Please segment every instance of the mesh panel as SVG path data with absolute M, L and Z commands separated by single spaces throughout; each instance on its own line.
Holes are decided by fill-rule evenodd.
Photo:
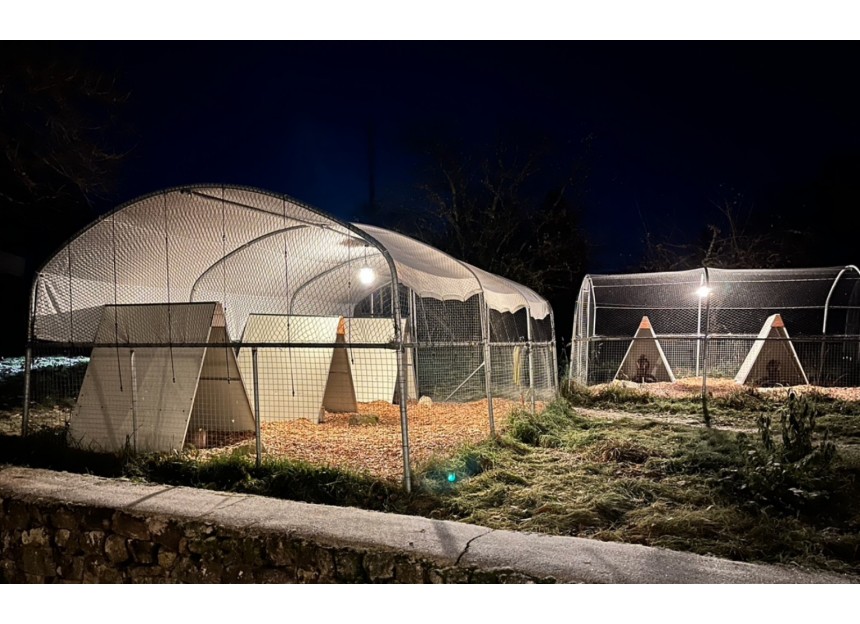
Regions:
M 734 379 L 759 356 L 765 367 L 771 359 L 771 375 L 757 374 L 743 383 L 765 385 L 786 385 L 778 379 L 797 364 L 807 377 L 789 377 L 824 386 L 858 385 L 856 346 L 860 331 L 860 272 L 854 266 L 814 269 L 758 270 L 701 270 L 654 274 L 586 277 L 580 290 L 574 321 L 570 371 L 571 379 L 586 384 L 606 383 L 616 378 L 638 327 L 646 316 L 676 378 L 707 376 Z M 780 343 L 793 345 L 790 361 L 776 350 Z

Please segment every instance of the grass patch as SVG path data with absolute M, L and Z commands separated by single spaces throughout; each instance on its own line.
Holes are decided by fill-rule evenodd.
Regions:
M 860 455 L 848 451 L 859 446 L 860 424 L 856 417 L 829 411 L 833 404 L 812 400 L 791 407 L 750 391 L 727 397 L 723 408 L 744 411 L 747 424 L 764 414 L 756 431 L 745 433 L 636 417 L 607 419 L 583 416 L 566 400 L 555 401 L 537 416 L 521 410 L 511 414 L 506 435 L 462 448 L 453 455 L 434 458 L 416 469 L 414 493 L 407 495 L 396 482 L 378 480 L 369 475 L 286 460 L 266 460 L 259 470 L 247 451 L 203 460 L 193 453 L 137 457 L 98 455 L 68 448 L 63 432 L 43 431 L 26 438 L 0 436 L 0 454 L 6 461 L 62 470 L 86 471 L 107 476 L 125 476 L 176 485 L 185 485 L 472 522 L 493 528 L 582 536 L 663 547 L 748 561 L 795 564 L 860 575 Z
M 585 419 L 567 401 L 556 401 L 542 415 L 516 414 L 508 437 L 482 445 L 491 450 L 494 461 L 480 473 L 457 483 L 441 496 L 442 516 L 493 527 L 652 545 L 749 561 L 796 564 L 835 571 L 860 573 L 860 461 L 837 455 L 830 464 L 815 468 L 814 452 L 825 442 L 821 427 L 834 417 L 821 417 L 810 431 L 813 448 L 793 459 L 784 447 L 766 452 L 759 434 L 755 435 L 634 418 L 617 420 Z M 747 409 L 749 405 L 770 405 L 769 400 L 747 392 L 730 398 L 734 409 Z M 849 437 L 858 430 L 838 420 Z M 827 440 L 845 441 L 831 431 Z M 778 447 L 782 434 L 773 428 Z M 761 455 L 751 458 L 751 449 Z
M 411 514 L 428 514 L 440 504 L 423 490 L 407 495 L 399 483 L 377 479 L 370 475 L 285 459 L 265 459 L 258 469 L 253 454 L 239 450 L 232 454 L 200 459 L 195 452 L 141 455 L 101 453 L 78 449 L 68 445 L 66 430 L 56 428 L 38 430 L 25 437 L 0 435 L 0 455 L 6 463 L 57 470 L 92 474 L 107 477 L 125 477 L 159 483 L 262 495 L 311 503 L 351 506 L 374 510 Z

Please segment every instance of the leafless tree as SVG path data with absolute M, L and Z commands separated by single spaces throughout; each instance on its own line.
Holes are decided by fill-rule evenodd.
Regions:
M 425 153 L 429 164 L 424 181 L 419 186 L 422 193 L 403 229 L 421 239 L 472 264 L 524 284 L 548 297 L 571 290 L 583 272 L 586 254 L 585 236 L 579 222 L 586 172 L 581 159 L 572 159 L 560 168 L 545 142 L 536 148 L 522 149 L 508 141 L 500 141 L 484 155 L 473 149 L 458 148 L 449 143 L 435 142 L 425 146 Z
M 16 240 L 5 236 L 0 242 L 6 247 L 17 247 L 26 242 L 27 234 L 36 225 L 44 230 L 47 223 L 54 232 L 75 227 L 90 219 L 92 202 L 109 192 L 116 177 L 116 169 L 125 154 L 114 147 L 112 134 L 118 126 L 117 115 L 127 96 L 119 91 L 114 82 L 98 72 L 84 69 L 71 60 L 50 57 L 48 52 L 25 46 L 12 49 L 6 62 L 0 65 L 0 204 L 6 221 L 16 227 Z M 64 238 L 73 232 L 59 232 Z
M 647 271 L 659 271 L 680 270 L 705 266 L 717 268 L 771 268 L 791 265 L 793 260 L 792 243 L 802 233 L 789 230 L 763 231 L 754 227 L 749 223 L 753 208 L 746 205 L 741 194 L 714 203 L 718 218 L 707 225 L 704 233 L 698 242 L 675 243 L 657 237 L 645 229 L 645 253 L 641 268 Z

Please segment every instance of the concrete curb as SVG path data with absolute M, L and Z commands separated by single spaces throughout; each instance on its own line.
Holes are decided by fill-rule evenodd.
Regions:
M 214 524 L 229 528 L 278 532 L 324 546 L 382 550 L 431 561 L 443 566 L 489 570 L 508 569 L 531 577 L 578 583 L 849 583 L 858 581 L 851 577 L 776 566 L 749 564 L 644 546 L 498 530 L 460 523 L 323 505 L 319 505 L 183 487 L 133 483 L 129 481 L 18 467 L 0 467 L 0 498 L 100 507 L 138 515 L 157 515 Z

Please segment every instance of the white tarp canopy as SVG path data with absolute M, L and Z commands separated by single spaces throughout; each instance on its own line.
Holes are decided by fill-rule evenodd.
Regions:
M 286 197 L 246 188 L 215 186 L 198 186 L 165 191 L 130 202 L 97 221 L 66 244 L 37 274 L 32 296 L 32 339 L 86 344 L 95 340 L 103 305 L 216 301 L 224 303 L 228 334 L 241 336 L 250 313 L 354 316 L 354 303 L 392 281 L 392 267 L 399 281 L 421 297 L 462 301 L 482 292 L 489 308 L 506 313 L 528 308 L 533 319 L 542 319 L 552 312 L 547 302 L 531 290 L 471 266 L 412 238 L 374 226 L 346 224 Z M 360 267 L 372 268 L 375 279 L 368 285 L 352 277 Z

